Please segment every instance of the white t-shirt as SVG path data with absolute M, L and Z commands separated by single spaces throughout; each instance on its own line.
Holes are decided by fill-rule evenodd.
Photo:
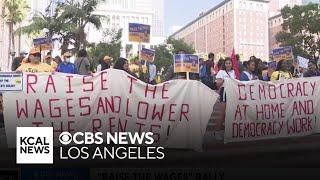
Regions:
M 220 70 L 216 76 L 216 79 L 221 79 L 225 80 L 229 78 L 233 78 L 234 79 L 236 78 L 234 70 L 232 70 L 229 72 L 228 73 L 224 70 Z M 222 84 L 222 87 L 224 87 L 224 84 Z
M 100 63 L 97 67 L 97 71 L 95 72 L 100 72 L 102 67 L 101 68 L 101 64 Z
M 228 73 L 224 70 L 221 70 L 217 73 L 216 78 L 217 79 L 223 79 L 224 80 L 228 78 L 232 78 L 235 79 L 236 78 L 234 70 L 232 70 L 229 72 Z

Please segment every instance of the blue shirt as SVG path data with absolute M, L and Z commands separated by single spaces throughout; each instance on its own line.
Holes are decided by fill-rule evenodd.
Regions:
M 68 62 L 63 62 L 59 64 L 57 68 L 57 72 L 72 74 L 77 74 L 77 70 L 74 64 L 69 62 L 67 63 Z

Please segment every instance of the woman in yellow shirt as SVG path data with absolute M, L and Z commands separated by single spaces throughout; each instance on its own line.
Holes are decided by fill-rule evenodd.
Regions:
M 284 60 L 282 60 L 278 62 L 276 71 L 272 73 L 271 77 L 271 81 L 279 81 L 277 80 L 281 81 L 282 80 L 293 79 L 293 77 L 290 71 L 290 69 L 288 61 Z
M 20 72 L 38 73 L 45 72 L 53 72 L 53 71 L 52 67 L 45 63 L 40 62 L 41 56 L 40 51 L 36 49 L 31 49 L 30 54 L 29 52 L 28 62 L 26 63 L 21 64 L 21 66 L 15 71 Z

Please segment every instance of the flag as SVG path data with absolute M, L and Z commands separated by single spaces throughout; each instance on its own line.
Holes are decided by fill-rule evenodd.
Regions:
M 233 66 L 233 71 L 234 69 L 235 75 L 237 80 L 240 80 L 240 73 L 238 65 L 238 61 L 236 57 L 235 50 L 233 49 L 231 57 L 232 62 Z

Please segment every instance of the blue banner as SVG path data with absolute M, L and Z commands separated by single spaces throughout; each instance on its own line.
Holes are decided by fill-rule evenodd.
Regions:
M 186 72 L 199 73 L 199 56 L 195 55 L 187 54 L 178 54 L 174 55 L 174 72 L 177 73 L 182 72 Z
M 281 60 L 293 60 L 293 54 L 292 47 L 290 46 L 286 47 L 283 47 L 275 49 L 273 49 L 273 60 L 277 62 Z
M 152 26 L 148 25 L 133 23 L 129 23 L 129 41 L 134 42 L 138 42 L 149 43 L 150 41 L 150 35 L 151 27 Z

